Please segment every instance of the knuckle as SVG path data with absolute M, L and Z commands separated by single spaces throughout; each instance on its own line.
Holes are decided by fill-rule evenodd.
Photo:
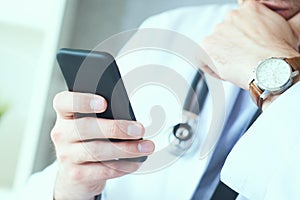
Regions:
M 114 120 L 113 120 L 110 125 L 109 128 L 109 134 L 113 137 L 118 137 L 119 130 L 119 126 L 117 122 Z
M 54 143 L 55 144 L 61 141 L 62 139 L 62 134 L 57 127 L 58 126 L 54 126 L 52 130 L 51 131 L 50 135 L 51 139 Z
M 86 177 L 85 176 L 85 171 L 80 168 L 81 167 L 74 166 L 72 167 L 68 170 L 68 171 L 70 179 L 76 182 L 84 182 Z
M 69 156 L 65 154 L 57 153 L 56 158 L 57 156 L 57 160 L 61 163 L 65 163 L 69 160 Z

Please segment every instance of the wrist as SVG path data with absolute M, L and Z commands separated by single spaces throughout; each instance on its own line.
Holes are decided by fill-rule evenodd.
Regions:
M 266 109 L 280 94 L 285 92 L 288 88 L 294 84 L 299 80 L 300 62 L 300 57 L 298 53 L 296 57 L 284 57 L 286 58 L 279 57 L 275 57 L 269 58 L 263 61 L 256 67 L 255 72 L 255 76 L 252 80 L 249 85 L 250 94 L 253 100 L 259 108 Z
M 56 182 L 54 188 L 53 199 L 57 200 L 74 199 L 91 200 L 95 200 L 95 196 L 99 194 L 103 191 L 104 187 L 105 184 L 97 185 L 97 187 L 94 191 L 94 188 L 89 188 L 88 185 L 84 184 L 79 184 L 79 182 L 76 183 L 71 181 L 71 182 L 65 179 L 68 179 L 66 178 L 61 177 L 56 179 Z
M 255 77 L 255 70 L 258 65 L 265 60 L 271 58 L 287 58 L 298 57 L 300 56 L 299 52 L 292 48 L 289 48 L 284 51 L 278 52 L 274 52 L 274 51 L 266 53 L 264 56 L 257 57 L 256 61 L 252 62 L 252 65 L 249 64 L 248 66 L 249 66 L 246 73 L 244 74 L 246 74 L 243 79 L 244 80 L 240 80 L 244 83 L 242 83 L 243 89 L 249 89 L 249 85 L 251 82 Z M 299 47 L 300 49 L 300 46 Z

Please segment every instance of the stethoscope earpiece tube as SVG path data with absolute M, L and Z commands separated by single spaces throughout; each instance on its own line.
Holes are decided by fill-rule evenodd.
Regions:
M 184 103 L 183 109 L 187 111 L 191 112 L 197 115 L 199 114 L 202 109 L 202 108 L 204 105 L 205 99 L 207 95 L 208 91 L 208 88 L 202 71 L 198 70 L 195 75 L 193 81 L 191 82 L 191 86 L 189 92 L 188 90 L 187 96 Z
M 174 126 L 172 131 L 171 131 L 169 140 L 173 147 L 171 153 L 175 155 L 183 155 L 191 146 L 195 138 L 196 134 L 198 120 L 197 117 L 201 111 L 204 105 L 208 92 L 208 88 L 202 72 L 198 70 L 194 77 L 193 81 L 192 81 L 190 89 L 187 94 L 184 104 L 183 109 L 183 117 L 184 121 Z

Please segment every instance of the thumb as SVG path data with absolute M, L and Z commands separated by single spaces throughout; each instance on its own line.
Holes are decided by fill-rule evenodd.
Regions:
M 290 25 L 296 37 L 298 42 L 297 44 L 299 47 L 300 43 L 300 12 L 298 13 L 290 19 L 289 18 L 288 22 Z

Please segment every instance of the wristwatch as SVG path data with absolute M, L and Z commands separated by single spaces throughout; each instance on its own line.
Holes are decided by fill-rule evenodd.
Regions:
M 299 57 L 285 58 L 274 58 L 276 57 L 269 58 L 261 62 L 257 66 L 254 71 L 254 79 L 250 82 L 249 86 L 250 94 L 253 100 L 260 109 L 264 101 L 268 96 L 273 95 L 280 94 L 287 90 L 292 84 L 296 83 L 300 79 L 296 78 L 299 74 L 300 66 L 300 55 Z

